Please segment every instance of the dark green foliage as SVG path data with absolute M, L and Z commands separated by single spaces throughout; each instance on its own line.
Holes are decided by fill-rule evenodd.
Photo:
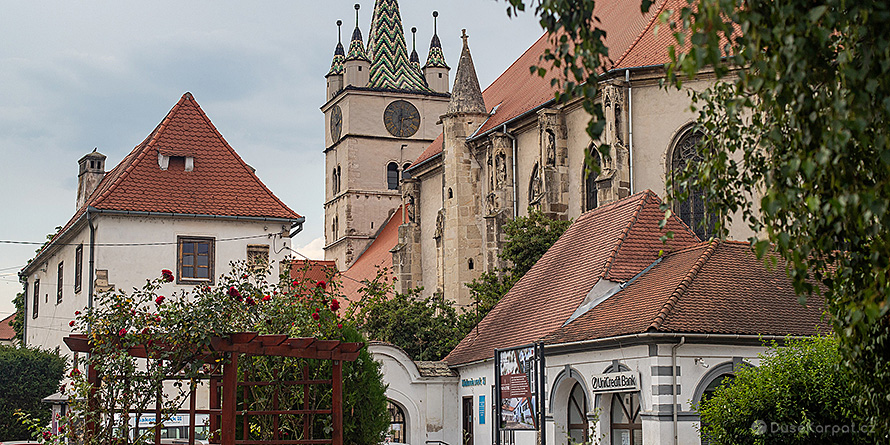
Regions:
M 381 364 L 373 359 L 365 346 L 361 351 L 357 360 L 353 362 L 344 362 L 343 370 L 344 382 L 344 443 L 359 445 L 376 445 L 382 442 L 384 432 L 388 429 L 390 420 L 386 405 L 387 399 L 385 395 L 386 387 L 382 382 Z M 351 342 L 366 342 L 365 338 L 354 328 L 347 326 L 342 329 L 342 341 Z
M 57 352 L 48 352 L 35 349 L 0 346 L 0 408 L 0 438 L 7 440 L 17 440 L 30 439 L 32 435 L 14 414 L 18 409 L 46 423 L 50 421 L 50 406 L 40 400 L 58 391 L 60 382 L 67 363 Z
M 12 321 L 12 327 L 15 332 L 15 338 L 22 344 L 24 344 L 24 307 L 25 303 L 24 298 L 24 293 L 20 291 L 16 296 L 13 301 L 16 310 L 14 319 Z
M 388 342 L 401 347 L 414 361 L 441 360 L 455 346 L 465 334 L 460 328 L 459 318 L 453 305 L 438 294 L 425 298 L 420 298 L 418 289 L 405 294 L 391 292 L 391 286 L 387 286 L 387 292 L 373 293 L 368 290 L 368 297 L 362 303 L 357 315 L 362 330 L 372 339 Z
M 849 402 L 855 397 L 854 378 L 843 365 L 837 337 L 827 336 L 800 340 L 792 340 L 784 347 L 773 345 L 758 367 L 742 367 L 736 374 L 736 378 L 718 389 L 715 395 L 698 408 L 702 418 L 703 432 L 713 445 L 766 444 L 868 444 L 877 443 L 869 425 L 862 422 L 858 405 Z M 751 426 L 760 421 L 766 430 L 757 431 Z

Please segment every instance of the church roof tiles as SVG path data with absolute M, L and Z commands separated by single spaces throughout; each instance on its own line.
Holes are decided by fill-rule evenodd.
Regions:
M 368 53 L 371 59 L 370 77 L 368 87 L 395 90 L 431 91 L 427 85 L 424 77 L 420 71 L 410 62 L 405 41 L 397 0 L 376 0 L 368 43 Z

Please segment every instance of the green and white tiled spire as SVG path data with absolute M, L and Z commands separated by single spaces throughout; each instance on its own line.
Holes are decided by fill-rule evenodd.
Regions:
M 352 35 L 348 53 L 346 54 L 345 61 L 355 60 L 370 61 L 367 56 L 366 53 L 362 38 L 362 34 L 359 27 L 359 19 L 358 12 L 360 8 L 360 4 L 355 4 L 356 16 L 356 25 Z
M 344 48 L 341 41 L 340 34 L 340 26 L 342 25 L 342 21 L 338 20 L 337 22 L 338 30 L 338 43 L 335 49 L 334 56 L 332 62 L 330 71 L 327 74 L 327 76 L 334 75 L 339 75 L 344 73 Z
M 410 55 L 409 60 L 412 66 L 419 71 L 420 69 L 419 57 L 416 48 L 416 34 L 417 28 L 413 26 L 411 30 L 412 32 L 412 51 Z
M 423 68 L 431 67 L 451 69 L 446 63 L 440 40 L 437 34 L 437 23 L 438 11 L 433 11 L 434 23 L 434 33 L 431 40 L 428 58 Z
M 397 0 L 376 0 L 369 37 L 368 52 L 371 62 L 369 87 L 399 90 L 431 91 L 427 85 L 424 77 L 419 70 L 412 66 L 408 54 Z

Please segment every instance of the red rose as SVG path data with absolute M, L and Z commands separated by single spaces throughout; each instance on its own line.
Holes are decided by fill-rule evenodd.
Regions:
M 331 303 L 330 307 L 332 311 L 337 311 L 340 307 L 338 300 L 334 299 L 333 299 Z
M 167 282 L 171 282 L 174 281 L 174 276 L 172 272 L 172 271 L 165 269 L 161 271 L 162 275 L 162 279 Z
M 75 325 L 75 321 L 73 320 L 69 322 L 69 326 L 72 327 Z
M 42 433 L 44 440 L 50 440 L 51 438 L 51 434 L 49 431 L 45 431 Z
M 161 320 L 160 316 L 156 316 L 155 319 L 156 322 L 160 323 L 161 321 Z
M 249 305 L 255 305 L 256 303 L 251 297 L 247 297 L 246 302 Z
M 315 320 L 319 320 L 320 317 L 318 312 L 314 312 L 312 315 L 312 318 Z
M 211 287 L 209 286 L 205 286 L 204 289 L 205 292 L 209 292 L 211 291 Z
M 268 295 L 265 295 L 262 299 L 262 301 L 268 301 L 272 298 Z
M 80 374 L 80 372 L 77 368 L 73 368 L 71 372 L 69 373 L 69 377 L 73 378 L 74 377 Z
M 316 285 L 317 288 L 326 289 L 326 282 L 322 280 L 317 282 Z
M 123 336 L 126 335 L 127 331 L 125 330 L 127 329 L 121 328 L 118 333 L 119 336 Z
M 338 322 L 338 328 L 342 329 L 342 324 L 339 324 Z
M 75 311 L 74 315 L 76 316 L 81 314 L 81 312 L 79 311 Z
M 240 293 L 238 289 L 233 286 L 229 286 L 231 287 L 228 289 L 227 293 L 230 297 L 235 298 L 240 300 L 242 298 Z
M 161 305 L 165 298 L 164 296 L 158 296 L 155 301 L 157 305 Z M 134 310 L 134 314 L 135 316 L 135 312 Z

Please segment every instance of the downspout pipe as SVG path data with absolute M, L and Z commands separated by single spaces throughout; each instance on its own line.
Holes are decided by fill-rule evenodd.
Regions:
M 676 363 L 677 349 L 685 344 L 686 338 L 684 335 L 678 343 L 671 347 L 671 369 L 672 383 L 671 388 L 672 400 L 671 409 L 672 413 L 673 435 L 673 445 L 679 445 L 678 434 L 678 420 L 677 403 L 678 399 L 677 388 L 677 374 L 676 369 L 677 365 Z
M 511 139 L 512 145 L 512 196 L 513 215 L 514 219 L 518 217 L 518 210 L 517 172 L 518 168 L 517 157 L 517 142 L 515 137 L 507 131 L 507 126 L 506 122 L 503 126 L 503 132 L 507 137 Z
M 94 305 L 94 296 L 95 252 L 95 226 L 92 217 L 91 209 L 88 207 L 86 211 L 88 225 L 90 233 L 89 238 L 89 268 L 88 291 L 88 308 L 92 309 Z
M 634 194 L 634 170 L 633 155 L 634 151 L 633 146 L 633 102 L 632 89 L 630 81 L 630 71 L 628 68 L 625 72 L 625 81 L 627 86 L 628 96 L 628 155 L 629 169 L 630 195 Z

